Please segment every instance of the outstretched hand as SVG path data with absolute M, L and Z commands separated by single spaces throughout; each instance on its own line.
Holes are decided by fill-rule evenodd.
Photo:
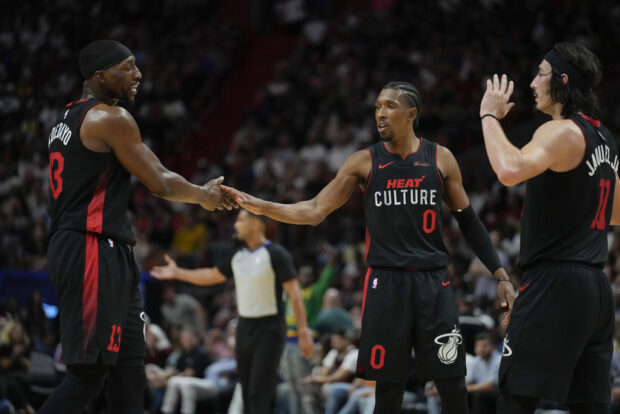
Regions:
M 150 271 L 151 276 L 157 279 L 162 280 L 170 280 L 175 279 L 176 274 L 178 270 L 176 262 L 167 254 L 165 254 L 164 258 L 167 263 L 165 266 L 154 266 Z
M 506 75 L 502 73 L 501 80 L 497 74 L 494 74 L 492 79 L 487 79 L 487 88 L 480 104 L 480 116 L 490 114 L 499 119 L 501 119 L 505 117 L 515 104 L 509 101 L 514 89 L 514 85 L 513 80 L 509 81 Z
M 199 204 L 204 208 L 210 211 L 216 210 L 221 210 L 225 209 L 230 210 L 238 208 L 238 206 L 234 199 L 226 193 L 222 191 L 221 184 L 225 178 L 221 176 L 211 180 L 202 187 L 208 191 L 207 201 Z
M 500 308 L 506 312 L 502 321 L 502 324 L 508 324 L 512 313 L 515 299 L 515 294 L 513 286 L 511 281 L 504 269 L 502 267 L 496 271 L 494 275 L 495 277 L 500 276 L 497 286 L 497 293 L 499 301 Z
M 221 190 L 225 193 L 235 201 L 238 205 L 254 214 L 263 215 L 262 207 L 263 200 L 259 199 L 241 191 L 234 188 L 223 185 L 221 185 Z

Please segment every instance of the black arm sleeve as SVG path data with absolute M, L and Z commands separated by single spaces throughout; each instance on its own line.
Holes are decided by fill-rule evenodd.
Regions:
M 453 214 L 459 225 L 460 231 L 471 247 L 474 252 L 486 267 L 493 273 L 501 267 L 500 261 L 497 252 L 492 243 L 487 231 L 470 204 L 466 209 L 460 212 L 453 211 Z

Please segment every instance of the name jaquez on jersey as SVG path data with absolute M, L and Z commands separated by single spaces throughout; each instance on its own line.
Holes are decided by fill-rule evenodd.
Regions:
M 386 190 L 374 192 L 374 198 L 375 206 L 379 207 L 384 206 L 417 205 L 436 205 L 437 201 L 437 190 L 433 189 L 429 190 L 418 188 L 425 178 L 425 175 L 420 178 L 387 179 Z
M 55 139 L 59 139 L 66 146 L 71 138 L 72 132 L 70 128 L 67 124 L 61 122 L 52 128 L 48 140 L 48 147 L 50 147 L 52 143 Z
M 611 162 L 610 157 L 610 148 L 604 144 L 599 144 L 595 149 L 593 153 L 591 153 L 591 162 L 586 159 L 586 164 L 590 170 L 588 174 L 589 176 L 593 176 L 595 173 L 597 168 L 606 163 L 610 165 L 617 174 L 619 161 L 617 154 L 614 158 L 613 162 Z

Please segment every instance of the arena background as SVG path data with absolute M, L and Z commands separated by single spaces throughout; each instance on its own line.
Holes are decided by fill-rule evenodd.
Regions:
M 108 38 L 124 42 L 134 53 L 143 78 L 133 111 L 144 140 L 169 168 L 200 184 L 222 174 L 227 184 L 271 200 L 293 202 L 313 197 L 333 176 L 345 157 L 377 140 L 372 104 L 382 85 L 391 80 L 411 81 L 422 93 L 421 119 L 417 134 L 451 148 L 459 161 L 472 203 L 488 229 L 494 231 L 501 257 L 518 285 L 519 221 L 523 187 L 505 188 L 493 176 L 483 146 L 478 110 L 486 78 L 493 73 L 505 73 L 515 81 L 514 108 L 502 123 L 513 143 L 522 146 L 546 117 L 535 113 L 529 84 L 544 53 L 559 41 L 581 42 L 595 52 L 604 64 L 603 83 L 597 88 L 603 109 L 600 118 L 616 137 L 620 137 L 620 2 L 472 0 L 409 1 L 385 0 L 260 0 L 42 1 L 25 0 L 3 4 L 0 16 L 0 329 L 0 344 L 12 346 L 10 331 L 19 320 L 24 327 L 30 350 L 53 355 L 58 343 L 56 309 L 57 299 L 45 273 L 49 221 L 46 214 L 48 183 L 47 134 L 60 107 L 80 96 L 81 80 L 77 64 L 78 49 L 93 40 Z M 138 243 L 134 250 L 141 268 L 145 308 L 152 322 L 161 324 L 162 284 L 150 278 L 147 272 L 168 251 L 185 267 L 212 266 L 222 259 L 232 244 L 234 213 L 208 212 L 197 207 L 159 200 L 135 180 L 130 212 Z M 318 227 L 269 224 L 269 236 L 291 250 L 297 267 L 310 266 L 315 279 L 328 261 L 338 267 L 332 286 L 338 290 L 343 309 L 350 314 L 355 328 L 359 328 L 364 239 L 363 213 L 359 193 Z M 451 275 L 461 313 L 502 338 L 492 283 L 461 236 L 448 213 L 443 218 L 446 244 L 452 254 Z M 176 290 L 194 296 L 204 310 L 206 331 L 225 331 L 236 315 L 232 284 L 206 288 L 178 285 Z M 610 255 L 605 269 L 620 304 L 620 233 L 614 229 L 609 235 Z

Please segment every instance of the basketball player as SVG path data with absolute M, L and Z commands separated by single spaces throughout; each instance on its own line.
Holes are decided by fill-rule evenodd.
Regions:
M 129 49 L 116 41 L 102 40 L 87 45 L 80 53 L 79 64 L 84 81 L 81 99 L 68 104 L 61 110 L 48 138 L 50 161 L 50 190 L 48 212 L 51 219 L 51 237 L 48 253 L 48 269 L 59 298 L 61 341 L 67 369 L 67 376 L 41 408 L 40 413 L 79 413 L 100 391 L 108 375 L 108 409 L 110 413 L 144 413 L 143 406 L 145 340 L 143 334 L 144 319 L 138 287 L 139 275 L 132 250 L 135 240 L 127 214 L 130 192 L 130 178 L 132 173 L 156 195 L 169 200 L 197 203 L 208 209 L 232 208 L 233 203 L 221 194 L 219 184 L 223 179 L 212 180 L 203 187 L 191 184 L 180 176 L 164 168 L 155 155 L 142 143 L 139 130 L 131 114 L 118 104 L 129 105 L 133 103 L 142 76 Z
M 507 332 L 499 377 L 501 394 L 497 410 L 501 413 L 533 413 L 539 400 L 546 399 L 568 404 L 572 413 L 606 413 L 610 397 L 609 373 L 613 347 L 614 306 L 610 285 L 602 271 L 607 255 L 607 226 L 620 223 L 620 206 L 617 147 L 611 134 L 596 118 L 598 114 L 597 100 L 593 90 L 601 78 L 601 66 L 597 56 L 580 44 L 559 43 L 545 55 L 531 84 L 537 109 L 553 118 L 537 129 L 530 142 L 521 149 L 514 147 L 507 139 L 499 122 L 515 104 L 508 102 L 515 86 L 503 75 L 489 80 L 480 108 L 485 145 L 492 166 L 502 184 L 511 186 L 526 181 L 526 194 L 522 220 L 521 261 L 524 271 L 520 291 Z
M 153 277 L 164 280 L 176 279 L 203 286 L 221 283 L 230 278 L 234 278 L 238 312 L 240 317 L 236 333 L 235 353 L 238 365 L 239 381 L 242 388 L 244 413 L 267 414 L 271 412 L 271 405 L 276 385 L 279 364 L 286 340 L 286 328 L 282 295 L 283 288 L 290 297 L 297 324 L 300 351 L 304 357 L 310 358 L 314 350 L 312 339 L 308 328 L 304 304 L 292 259 L 289 253 L 280 245 L 267 240 L 265 233 L 265 217 L 255 215 L 242 209 L 238 215 L 234 225 L 238 239 L 246 244 L 235 251 L 228 260 L 216 267 L 195 269 L 191 270 L 177 267 L 176 262 L 166 255 L 167 266 L 155 266 L 151 271 Z
M 421 97 L 414 85 L 403 82 L 392 82 L 384 86 L 375 102 L 375 116 L 380 142 L 351 155 L 340 168 L 335 178 L 313 199 L 289 205 L 266 202 L 229 187 L 221 186 L 247 209 L 285 223 L 318 225 L 330 213 L 344 204 L 358 185 L 362 189 L 367 225 L 366 261 L 369 267 L 365 278 L 361 341 L 358 360 L 357 375 L 363 378 L 377 381 L 375 413 L 400 413 L 411 350 L 413 345 L 422 377 L 435 380 L 442 400 L 444 413 L 467 413 L 464 349 L 449 275 L 446 267 L 450 259 L 442 242 L 440 212 L 442 198 L 453 213 L 463 234 L 479 257 L 499 281 L 498 294 L 503 305 L 511 308 L 514 295 L 510 281 L 498 258 L 487 232 L 472 208 L 463 187 L 459 166 L 449 150 L 430 141 L 416 136 L 414 129 L 419 120 Z

